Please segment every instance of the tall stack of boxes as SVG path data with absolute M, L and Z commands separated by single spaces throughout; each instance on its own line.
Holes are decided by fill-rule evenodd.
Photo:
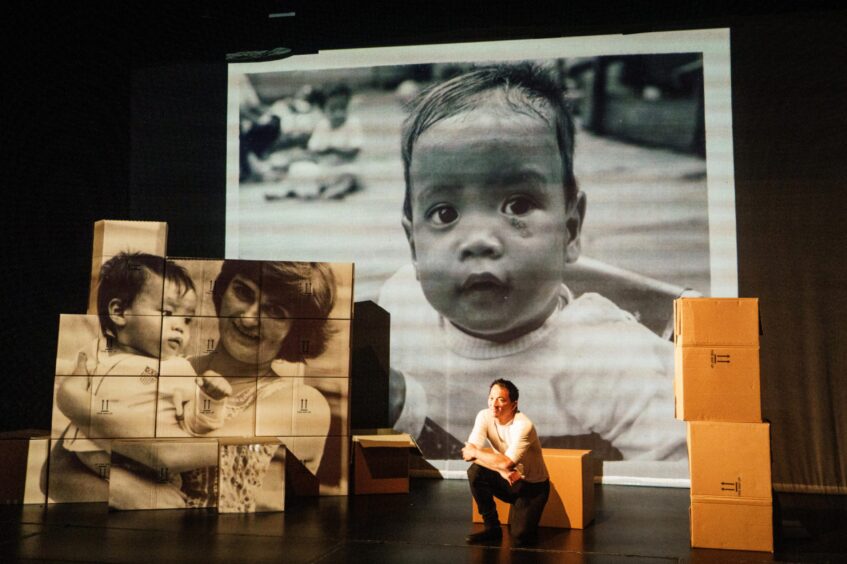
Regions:
M 233 279 L 257 280 L 255 287 L 242 284 L 241 292 L 255 291 L 259 306 L 254 313 L 218 311 L 215 301 L 215 282 L 224 260 L 166 258 L 167 224 L 154 222 L 101 221 L 96 223 L 88 315 L 62 315 L 60 320 L 47 492 L 47 503 L 108 501 L 115 508 L 217 507 L 220 512 L 282 511 L 286 489 L 298 495 L 344 495 L 348 487 L 350 330 L 352 309 L 353 264 L 318 264 L 309 272 L 330 272 L 335 281 L 334 306 L 328 318 L 304 318 L 298 305 L 312 298 L 312 279 L 304 279 L 296 289 L 280 287 L 280 267 L 290 263 L 259 261 L 225 261 L 238 270 Z M 192 316 L 168 304 L 167 284 L 158 276 L 158 308 L 155 315 L 124 311 L 127 321 L 148 334 L 157 351 L 130 355 L 113 350 L 98 314 L 97 291 L 101 267 L 120 252 L 143 252 L 161 258 L 165 281 L 171 268 L 188 274 L 197 294 Z M 255 329 L 258 351 L 255 365 L 243 373 L 215 373 L 232 387 L 225 401 L 215 395 L 215 388 L 203 388 L 187 358 L 209 359 L 218 354 L 222 332 L 237 324 L 243 333 Z M 282 332 L 285 346 L 296 346 L 308 360 L 303 362 L 278 359 L 271 362 L 272 373 L 258 374 L 263 346 L 280 346 L 264 336 Z M 324 354 L 307 354 L 319 333 L 329 335 Z M 183 324 L 177 333 L 167 335 L 172 318 Z
M 761 420 L 758 300 L 753 298 L 682 298 L 675 301 L 675 418 L 686 421 L 691 481 L 691 543 L 693 547 L 744 550 L 773 551 L 771 465 L 769 424 Z

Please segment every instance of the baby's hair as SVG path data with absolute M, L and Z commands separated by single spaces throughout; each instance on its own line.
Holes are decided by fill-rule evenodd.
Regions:
M 507 390 L 509 394 L 510 400 L 513 402 L 517 402 L 519 398 L 519 391 L 515 384 L 508 380 L 498 378 L 491 383 L 489 387 L 489 391 L 496 385 Z
M 554 126 L 562 163 L 565 198 L 566 203 L 575 202 L 577 194 L 577 186 L 573 170 L 574 128 L 572 116 L 564 97 L 564 88 L 557 83 L 548 72 L 533 64 L 521 63 L 489 66 L 479 68 L 428 88 L 412 103 L 410 113 L 404 122 L 401 142 L 405 184 L 405 193 L 403 213 L 407 219 L 412 220 L 410 171 L 414 146 L 420 136 L 440 121 L 482 106 L 488 98 L 487 94 L 494 90 L 503 92 L 509 107 L 515 111 L 536 116 Z
M 224 263 L 214 285 L 213 300 L 216 309 L 219 313 L 223 296 L 235 276 L 239 275 L 259 286 L 262 292 L 270 293 L 286 310 L 293 321 L 276 357 L 292 362 L 300 362 L 320 356 L 324 352 L 333 331 L 326 321 L 335 304 L 336 282 L 332 269 L 325 263 L 303 262 L 257 262 L 229 260 Z M 309 341 L 308 351 L 302 351 L 301 341 Z
M 138 252 L 129 253 L 121 252 L 103 264 L 100 271 L 97 298 L 97 308 L 101 329 L 105 336 L 112 338 L 117 336 L 117 327 L 110 318 L 109 305 L 112 300 L 119 299 L 124 309 L 131 307 L 151 274 L 162 277 L 163 281 L 175 284 L 181 296 L 190 291 L 195 291 L 195 286 L 189 274 L 182 266 L 172 263 L 166 266 L 164 257 Z

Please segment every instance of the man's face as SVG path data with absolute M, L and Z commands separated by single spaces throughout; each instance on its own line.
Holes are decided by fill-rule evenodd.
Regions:
M 181 355 L 184 351 L 190 336 L 190 326 L 196 311 L 197 296 L 194 290 L 186 289 L 170 281 L 166 281 L 164 290 L 162 313 L 161 358 L 165 360 Z
M 436 123 L 417 139 L 410 167 L 412 222 L 405 222 L 418 276 L 427 299 L 435 309 L 468 334 L 500 342 L 513 339 L 538 327 L 556 308 L 566 260 L 568 234 L 561 158 L 552 126 L 538 115 L 517 112 L 496 101 Z
M 493 385 L 489 391 L 488 406 L 492 416 L 501 423 L 506 423 L 512 419 L 517 411 L 517 403 L 512 401 L 509 393 L 507 389 L 498 385 Z

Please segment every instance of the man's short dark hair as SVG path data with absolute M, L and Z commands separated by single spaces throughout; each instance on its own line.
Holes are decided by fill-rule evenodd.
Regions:
M 412 104 L 411 110 L 403 125 L 401 144 L 405 184 L 403 214 L 408 220 L 412 220 L 411 168 L 414 146 L 421 135 L 440 121 L 477 108 L 488 100 L 484 94 L 498 90 L 504 92 L 509 106 L 520 112 L 530 112 L 549 122 L 555 133 L 562 164 L 564 193 L 566 206 L 575 202 L 578 194 L 573 164 L 574 144 L 574 126 L 572 116 L 564 96 L 564 88 L 545 70 L 536 65 L 527 63 L 488 66 L 482 67 L 435 85 L 421 93 Z
M 492 382 L 489 388 L 489 392 L 495 385 L 507 390 L 509 394 L 509 397 L 512 402 L 517 402 L 519 398 L 519 391 L 517 387 L 511 381 L 499 378 Z

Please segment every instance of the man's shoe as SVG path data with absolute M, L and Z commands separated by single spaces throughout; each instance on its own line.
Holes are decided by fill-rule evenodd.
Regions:
M 466 538 L 466 542 L 473 544 L 486 542 L 501 541 L 502 539 L 502 529 L 498 526 L 496 527 L 486 528 L 481 531 L 469 534 Z
M 530 535 L 522 537 L 515 537 L 513 540 L 512 546 L 516 548 L 522 548 L 531 547 L 537 545 L 538 540 L 537 535 Z

